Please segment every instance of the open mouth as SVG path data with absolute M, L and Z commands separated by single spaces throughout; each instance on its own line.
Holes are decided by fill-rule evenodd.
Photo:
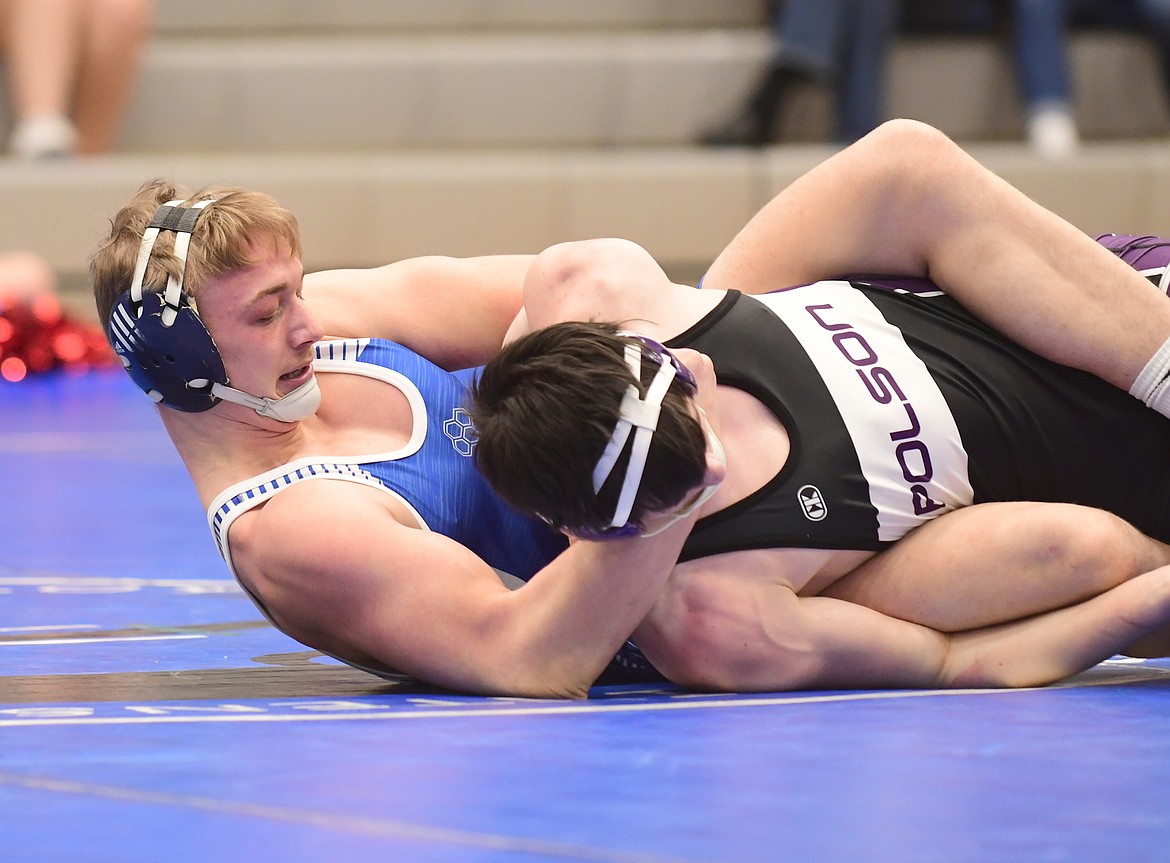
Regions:
M 306 364 L 293 371 L 281 376 L 279 380 L 290 382 L 306 377 L 310 371 L 310 365 Z

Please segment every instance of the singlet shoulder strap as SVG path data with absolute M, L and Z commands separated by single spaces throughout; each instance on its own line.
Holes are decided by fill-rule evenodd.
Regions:
M 328 463 L 308 461 L 284 466 L 268 473 L 238 483 L 221 492 L 212 502 L 207 511 L 208 522 L 216 545 L 225 561 L 231 566 L 230 553 L 227 540 L 229 528 L 236 518 L 268 500 L 278 492 L 298 482 L 311 479 L 331 479 L 355 482 L 381 489 L 383 484 L 358 465 L 341 463 Z

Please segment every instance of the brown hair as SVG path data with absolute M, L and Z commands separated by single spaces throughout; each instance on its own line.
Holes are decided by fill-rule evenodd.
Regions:
M 215 201 L 200 217 L 194 228 L 184 272 L 184 290 L 196 303 L 199 290 L 208 280 L 256 262 L 249 247 L 255 241 L 271 238 L 287 243 L 293 255 L 299 258 L 302 252 L 296 218 L 267 194 L 231 187 L 208 187 L 190 196 L 174 185 L 160 179 L 146 183 L 112 219 L 110 235 L 99 246 L 90 264 L 95 303 L 99 318 L 104 328 L 116 299 L 130 287 L 143 233 L 156 209 L 168 201 L 181 199 L 188 203 L 209 198 Z M 169 275 L 178 275 L 179 262 L 174 253 L 174 232 L 164 231 L 158 235 L 144 278 L 144 291 L 162 291 Z
M 610 324 L 568 322 L 535 331 L 506 346 L 483 370 L 473 388 L 469 411 L 478 435 L 474 458 L 481 473 L 507 503 L 523 513 L 542 516 L 558 529 L 599 531 L 611 523 L 634 439 L 632 434 L 610 476 L 597 495 L 593 490 L 593 471 L 615 429 L 624 392 L 635 380 L 624 358 L 624 346 L 632 341 Z M 647 513 L 680 505 L 686 493 L 700 485 L 706 470 L 706 437 L 689 407 L 687 390 L 677 378 L 671 383 L 650 448 L 643 477 L 630 518 L 639 525 Z M 644 357 L 639 390 L 643 395 L 657 368 Z

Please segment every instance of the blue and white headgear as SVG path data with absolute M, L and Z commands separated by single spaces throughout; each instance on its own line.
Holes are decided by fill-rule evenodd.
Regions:
M 154 401 L 184 412 L 202 412 L 225 400 L 253 408 L 259 415 L 285 422 L 295 422 L 314 414 L 321 401 L 316 376 L 282 398 L 257 397 L 232 388 L 219 350 L 183 288 L 183 274 L 194 225 L 213 199 L 203 199 L 183 208 L 181 199 L 170 201 L 156 210 L 144 231 L 130 288 L 119 296 L 113 307 L 108 324 L 110 341 L 133 381 Z M 169 277 L 164 292 L 143 292 L 143 279 L 157 236 L 162 229 L 176 232 L 174 252 L 178 260 L 178 275 Z

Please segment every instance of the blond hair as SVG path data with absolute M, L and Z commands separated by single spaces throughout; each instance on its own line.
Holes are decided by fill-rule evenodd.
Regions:
M 143 233 L 157 208 L 171 200 L 182 200 L 187 203 L 210 198 L 215 202 L 205 210 L 195 225 L 183 275 L 184 291 L 196 302 L 200 290 L 210 279 L 255 263 L 253 244 L 268 239 L 285 243 L 297 259 L 302 255 L 297 219 L 267 194 L 239 188 L 207 187 L 191 195 L 168 181 L 155 180 L 145 184 L 113 218 L 109 235 L 99 246 L 90 263 L 95 303 L 99 319 L 104 326 L 118 297 L 130 287 Z M 164 231 L 158 235 L 144 278 L 143 291 L 162 291 L 170 275 L 178 275 L 180 264 L 174 253 L 174 232 Z

